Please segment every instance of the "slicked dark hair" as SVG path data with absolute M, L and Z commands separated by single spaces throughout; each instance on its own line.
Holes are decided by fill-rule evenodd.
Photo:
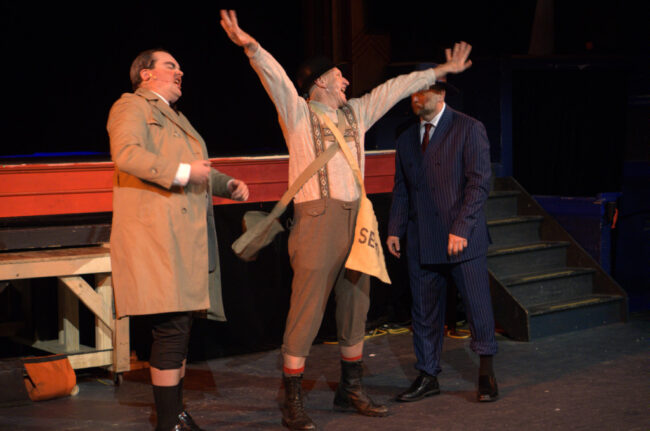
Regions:
M 160 48 L 155 48 L 144 51 L 137 55 L 137 56 L 132 63 L 130 69 L 130 78 L 132 85 L 134 91 L 141 86 L 142 79 L 140 75 L 140 71 L 144 69 L 150 69 L 154 68 L 155 64 L 154 53 L 159 52 L 163 52 L 167 53 L 171 55 L 167 50 Z

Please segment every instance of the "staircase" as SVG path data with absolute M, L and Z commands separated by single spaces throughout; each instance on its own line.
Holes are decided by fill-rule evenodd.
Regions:
M 489 231 L 493 242 L 488 251 L 487 259 L 496 324 L 512 339 L 526 341 L 545 336 L 627 320 L 627 297 L 624 291 L 572 237 L 512 178 L 496 178 L 486 206 Z

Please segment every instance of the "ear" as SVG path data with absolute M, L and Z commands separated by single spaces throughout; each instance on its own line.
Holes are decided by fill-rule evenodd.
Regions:
M 140 76 L 142 81 L 144 82 L 149 80 L 152 79 L 152 75 L 150 70 L 146 69 L 141 69 L 140 72 Z
M 323 74 L 314 81 L 314 85 L 315 85 L 320 88 L 326 88 L 326 81 Z

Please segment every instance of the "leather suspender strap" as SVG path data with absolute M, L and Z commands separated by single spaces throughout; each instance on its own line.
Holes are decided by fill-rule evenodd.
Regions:
M 323 122 L 324 122 L 334 135 L 338 144 L 355 175 L 355 179 L 361 191 L 362 196 L 366 195 L 364 183 L 360 170 L 359 165 L 348 147 L 340 130 L 335 126 L 330 118 L 316 106 L 312 105 L 310 106 Z M 340 123 L 343 117 L 339 116 L 339 121 Z
M 270 213 L 259 211 L 247 211 L 243 218 L 244 232 L 231 246 L 234 253 L 244 261 L 250 261 L 255 260 L 259 251 L 264 247 L 269 244 L 278 233 L 284 230 L 277 220 L 284 212 L 288 204 L 298 191 L 304 184 L 310 178 L 330 160 L 338 150 L 338 146 L 331 145 L 310 163 L 290 186 L 273 208 Z
M 270 214 L 270 217 L 278 218 L 282 214 L 291 200 L 308 179 L 310 178 L 331 159 L 338 150 L 337 146 L 332 145 L 328 148 L 309 164 L 287 190 L 276 204 Z

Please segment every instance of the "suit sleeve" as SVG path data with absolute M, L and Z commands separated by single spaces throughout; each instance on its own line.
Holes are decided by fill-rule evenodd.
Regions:
M 482 123 L 477 121 L 472 125 L 463 149 L 463 167 L 465 179 L 465 184 L 463 192 L 463 201 L 461 209 L 451 228 L 450 233 L 468 239 L 476 224 L 479 216 L 488 197 L 491 171 L 489 145 L 485 128 Z
M 213 168 L 212 167 L 210 174 L 211 189 L 213 195 L 227 198 L 231 198 L 231 194 L 228 190 L 227 186 L 229 181 L 233 178 Z
M 399 147 L 395 153 L 395 167 L 394 186 L 392 196 L 392 201 L 389 218 L 388 229 L 388 235 L 402 238 L 405 234 L 408 217 L 408 211 L 409 207 L 408 196 L 404 175 L 401 164 L 399 154 Z
M 167 189 L 171 188 L 180 162 L 176 160 L 171 160 L 156 153 L 148 131 L 150 121 L 147 117 L 146 107 L 141 105 L 132 97 L 138 97 L 131 95 L 120 98 L 111 109 L 107 125 L 107 129 L 109 134 L 112 159 L 119 170 L 134 176 L 140 179 L 155 183 Z M 151 127 L 163 127 L 158 124 Z

